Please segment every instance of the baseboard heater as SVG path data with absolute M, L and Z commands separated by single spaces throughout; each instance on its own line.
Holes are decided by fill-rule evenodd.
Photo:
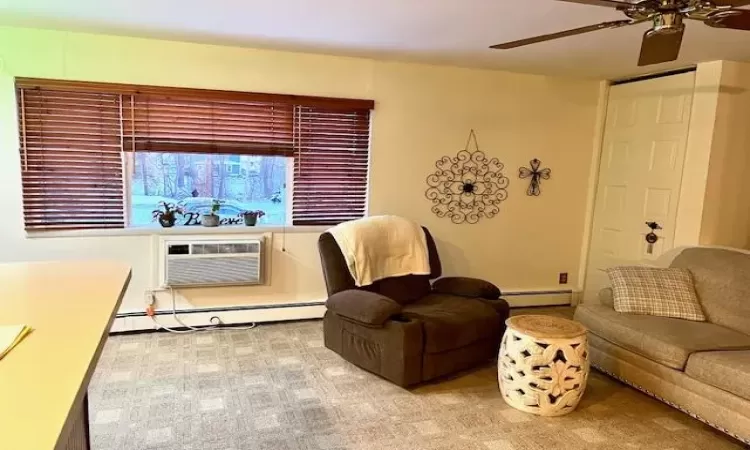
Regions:
M 573 290 L 569 289 L 563 290 L 539 290 L 517 291 L 503 291 L 502 297 L 506 299 L 512 308 L 529 307 L 558 306 L 567 306 L 572 304 L 573 296 Z
M 514 303 L 516 299 L 523 303 L 534 303 L 530 306 L 553 306 L 570 304 L 573 291 L 569 289 L 567 290 L 548 290 L 526 291 L 508 291 L 502 293 L 502 297 Z M 177 309 L 176 313 L 181 315 L 185 314 L 208 313 L 214 313 L 234 311 L 242 311 L 319 306 L 325 305 L 325 301 L 319 301 L 315 302 L 275 304 L 267 305 L 249 305 L 184 309 Z M 116 314 L 116 318 L 137 317 L 147 317 L 146 311 L 137 311 Z M 154 315 L 173 315 L 172 310 L 157 310 Z M 551 303 L 543 303 L 551 301 Z
M 190 309 L 177 309 L 176 312 L 178 315 L 202 313 L 213 313 L 235 311 L 246 311 L 255 310 L 278 309 L 317 306 L 325 306 L 325 301 L 318 302 L 296 303 L 264 305 L 253 305 L 233 306 Z M 116 314 L 116 318 L 136 317 L 147 317 L 146 312 L 128 312 L 126 313 L 120 313 Z M 156 310 L 153 315 L 172 315 L 174 311 L 170 310 Z
M 182 319 L 189 320 L 190 325 L 198 327 L 211 325 L 217 319 L 228 326 L 235 326 L 246 323 L 257 323 L 317 319 L 322 318 L 325 312 L 325 303 L 321 301 L 312 301 L 314 302 L 255 305 L 229 306 L 223 306 L 189 309 L 177 309 L 176 314 Z M 110 334 L 140 330 L 153 330 L 157 327 L 153 319 L 144 312 L 136 312 L 126 312 L 117 314 L 110 329 Z M 185 324 L 174 319 L 172 309 L 154 311 L 160 324 L 169 328 L 178 329 Z
M 225 306 L 191 309 L 179 309 L 175 312 L 182 317 L 188 318 L 192 317 L 195 327 L 210 324 L 214 314 L 224 314 L 219 318 L 229 325 L 251 322 L 269 322 L 314 319 L 320 319 L 325 312 L 325 301 L 315 301 L 313 302 L 255 305 Z M 512 308 L 529 307 L 560 306 L 572 305 L 573 290 L 530 290 L 528 291 L 507 291 L 502 294 Z M 144 311 L 117 313 L 110 333 L 116 333 L 140 330 L 154 330 L 154 324 Z M 154 311 L 155 316 L 159 316 L 166 326 L 179 327 L 171 322 L 172 309 Z

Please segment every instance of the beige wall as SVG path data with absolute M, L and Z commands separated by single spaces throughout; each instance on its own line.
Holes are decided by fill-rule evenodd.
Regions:
M 695 85 L 684 165 L 676 222 L 674 247 L 694 245 L 698 244 L 701 232 L 707 179 L 712 147 L 721 79 L 722 60 L 698 64 L 695 79 Z
M 347 58 L 52 31 L 0 28 L 0 197 L 0 260 L 108 258 L 125 261 L 133 266 L 133 279 L 123 304 L 123 311 L 143 310 L 143 293 L 154 286 L 156 235 L 141 235 L 91 236 L 28 238 L 23 231 L 17 132 L 13 76 L 38 77 L 375 99 L 376 105 L 372 128 L 370 214 L 399 214 L 423 223 L 435 233 L 446 272 L 486 278 L 506 289 L 557 289 L 558 272 L 568 271 L 572 288 L 579 280 L 590 165 L 595 151 L 594 140 L 599 92 L 597 82 L 499 72 Z M 481 150 L 505 163 L 505 175 L 510 178 L 509 199 L 502 203 L 500 215 L 475 225 L 454 225 L 433 215 L 424 196 L 426 176 L 431 172 L 435 160 L 463 148 L 470 127 L 476 129 Z M 315 244 L 319 229 L 287 232 L 283 253 L 281 233 L 274 232 L 270 284 L 263 287 L 196 290 L 177 300 L 195 306 L 259 303 L 266 304 L 320 300 L 325 297 Z M 541 197 L 526 197 L 527 182 L 517 179 L 518 167 L 535 157 L 552 169 L 552 179 L 543 183 Z M 166 298 L 162 295 L 159 307 L 167 307 Z
M 706 189 L 700 239 L 700 243 L 706 245 L 721 245 L 742 248 L 750 248 L 750 154 L 750 126 L 748 122 L 750 115 L 750 64 L 726 61 L 722 63 L 721 80 L 721 87 L 718 98 Z
M 747 200 L 750 195 L 750 179 L 746 175 L 750 170 L 750 128 L 747 124 L 747 119 L 750 115 L 750 64 L 727 61 L 715 61 L 698 64 L 695 91 L 678 213 L 675 246 L 706 245 L 720 245 L 741 248 L 750 248 L 750 208 Z

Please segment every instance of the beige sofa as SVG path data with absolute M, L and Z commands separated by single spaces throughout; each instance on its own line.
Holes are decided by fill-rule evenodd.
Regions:
M 619 313 L 614 310 L 611 288 L 600 292 L 599 303 L 584 303 L 577 308 L 575 318 L 589 329 L 591 363 L 598 369 L 669 404 L 750 445 L 750 254 L 726 249 L 696 247 L 683 250 L 672 262 L 670 266 L 687 268 L 693 273 L 695 287 L 708 322 L 694 322 L 686 320 Z

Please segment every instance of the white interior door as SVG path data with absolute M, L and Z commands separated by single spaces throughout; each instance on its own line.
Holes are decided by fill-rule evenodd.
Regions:
M 686 73 L 614 86 L 610 89 L 595 205 L 584 296 L 584 302 L 609 283 L 603 269 L 618 265 L 637 265 L 651 262 L 673 246 L 675 225 L 694 87 L 694 72 Z M 646 241 L 646 235 L 651 231 L 645 222 L 656 222 L 663 228 L 656 231 L 658 240 L 651 248 Z

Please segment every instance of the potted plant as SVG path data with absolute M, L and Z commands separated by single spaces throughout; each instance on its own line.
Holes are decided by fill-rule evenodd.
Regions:
M 243 218 L 246 226 L 256 226 L 257 220 L 265 215 L 265 212 L 261 210 L 248 210 L 240 214 Z
M 159 202 L 159 208 L 153 211 L 152 215 L 155 221 L 156 219 L 162 227 L 171 227 L 175 225 L 176 219 L 176 214 L 183 214 L 182 208 L 172 203 L 168 203 L 164 201 Z
M 210 213 L 202 215 L 201 222 L 203 226 L 208 227 L 215 227 L 219 226 L 220 220 L 218 213 L 221 206 L 221 202 L 217 199 L 213 199 Z

